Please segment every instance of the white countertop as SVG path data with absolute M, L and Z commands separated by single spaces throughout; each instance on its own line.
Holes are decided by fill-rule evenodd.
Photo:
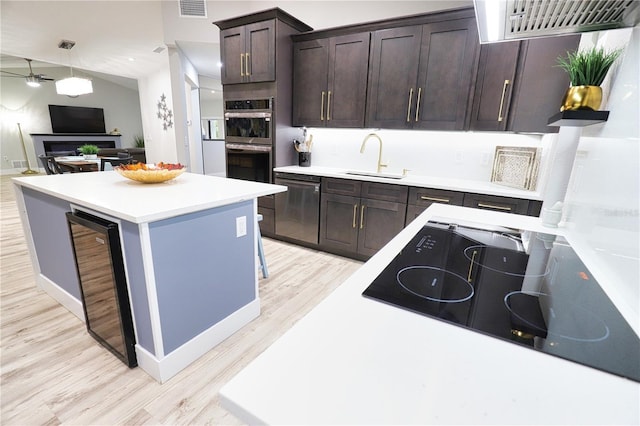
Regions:
M 74 173 L 13 178 L 15 184 L 48 194 L 130 222 L 139 223 L 151 222 L 189 213 L 222 206 L 256 198 L 262 196 L 287 191 L 285 186 L 275 185 L 189 173 L 185 173 L 170 181 L 157 184 L 144 184 L 130 180 L 113 171 L 106 172 Z
M 429 219 L 463 220 L 550 233 L 550 229 L 542 227 L 537 218 L 436 204 L 429 208 L 314 309 L 221 389 L 220 394 L 223 405 L 248 424 L 600 424 L 638 424 L 640 420 L 640 384 L 629 380 L 417 314 L 363 297 L 361 293 Z
M 377 182 L 409 186 L 467 192 L 490 195 L 502 196 L 541 201 L 544 197 L 540 191 L 531 191 L 508 187 L 487 181 L 478 181 L 415 175 L 409 172 L 406 177 L 399 179 L 395 179 L 367 176 L 347 174 L 348 169 L 310 166 L 311 167 L 289 166 L 279 167 L 274 169 L 275 172 L 282 172 L 329 177 Z

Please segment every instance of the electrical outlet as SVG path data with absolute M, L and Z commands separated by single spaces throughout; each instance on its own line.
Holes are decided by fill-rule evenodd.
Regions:
M 246 216 L 236 217 L 236 237 L 241 237 L 247 234 L 247 227 Z
M 7 162 L 8 162 L 8 156 L 4 155 L 6 156 L 3 156 L 4 161 Z
M 464 158 L 463 151 L 456 151 L 455 154 L 455 163 L 458 164 L 462 163 L 464 160 Z
M 487 166 L 485 165 L 489 165 L 491 162 L 491 153 L 485 152 L 483 152 L 481 158 L 481 164 Z

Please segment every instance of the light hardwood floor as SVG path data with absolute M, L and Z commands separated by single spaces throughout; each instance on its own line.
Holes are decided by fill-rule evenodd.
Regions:
M 70 424 L 92 425 L 223 424 L 240 424 L 238 420 L 220 406 L 217 393 L 224 384 L 286 331 L 357 269 L 361 262 L 268 239 L 264 242 L 270 277 L 259 281 L 262 312 L 259 317 L 161 386 L 140 368 L 129 369 L 88 335 L 83 323 L 36 286 L 9 176 L 1 176 L 0 184 L 0 425 L 47 425 Z

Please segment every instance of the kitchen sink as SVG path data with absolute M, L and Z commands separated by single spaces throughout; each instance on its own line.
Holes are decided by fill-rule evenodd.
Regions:
M 381 173 L 369 171 L 349 170 L 344 173 L 348 175 L 353 175 L 366 176 L 383 178 L 390 179 L 401 179 L 405 177 L 405 176 L 401 174 L 385 173 Z

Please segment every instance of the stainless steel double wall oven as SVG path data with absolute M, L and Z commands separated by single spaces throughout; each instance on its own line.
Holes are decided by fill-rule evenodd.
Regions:
M 225 100 L 224 105 L 226 163 L 227 167 L 227 177 L 268 183 L 272 181 L 273 113 L 273 97 L 259 99 L 247 99 Z
M 257 84 L 238 84 L 224 86 L 224 113 L 226 172 L 228 178 L 240 179 L 268 183 L 274 183 L 273 169 L 276 167 L 294 164 L 296 156 L 292 141 L 301 130 L 291 127 L 290 116 L 287 112 L 289 95 L 285 94 L 284 99 L 277 99 L 274 85 L 270 83 L 261 83 Z M 263 235 L 271 236 L 275 235 L 275 197 L 271 196 L 258 197 L 258 213 L 264 217 L 259 226 Z

